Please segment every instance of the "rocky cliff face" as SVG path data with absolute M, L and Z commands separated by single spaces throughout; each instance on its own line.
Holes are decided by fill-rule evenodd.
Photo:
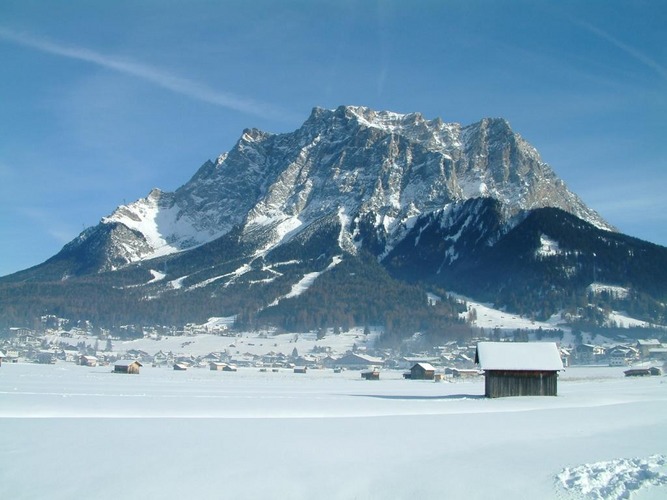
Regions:
M 419 113 L 401 114 L 348 106 L 331 110 L 315 108 L 302 127 L 292 133 L 270 134 L 254 129 L 245 130 L 233 149 L 216 160 L 206 162 L 187 183 L 172 194 L 154 190 L 145 198 L 120 207 L 99 224 L 126 226 L 125 236 L 108 240 L 107 261 L 101 264 L 100 270 L 117 269 L 123 265 L 192 248 L 225 235 L 235 226 L 241 226 L 247 235 L 262 234 L 260 254 L 289 239 L 315 221 L 335 215 L 341 222 L 340 244 L 346 251 L 355 251 L 372 232 L 375 254 L 387 255 L 421 216 L 444 210 L 451 210 L 468 200 L 481 197 L 499 200 L 506 221 L 525 211 L 542 207 L 560 208 L 601 228 L 613 229 L 564 185 L 534 149 L 502 119 L 485 119 L 468 126 L 445 123 L 441 119 L 427 120 Z

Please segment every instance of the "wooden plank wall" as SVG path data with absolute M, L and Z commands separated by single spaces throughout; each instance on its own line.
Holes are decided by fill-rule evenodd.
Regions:
M 515 396 L 531 396 L 535 395 L 544 396 L 557 396 L 557 380 L 558 376 L 557 372 L 509 371 L 487 371 L 485 374 L 485 395 L 489 398 Z

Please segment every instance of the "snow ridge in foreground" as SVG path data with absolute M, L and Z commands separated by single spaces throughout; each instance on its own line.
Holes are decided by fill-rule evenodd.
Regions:
M 565 468 L 557 477 L 562 487 L 577 496 L 595 499 L 628 499 L 635 490 L 652 485 L 667 485 L 667 475 L 659 470 L 667 468 L 667 455 L 653 455 L 645 459 L 619 459 Z

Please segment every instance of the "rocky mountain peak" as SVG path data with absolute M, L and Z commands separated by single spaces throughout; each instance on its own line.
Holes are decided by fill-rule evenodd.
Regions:
M 123 249 L 109 250 L 108 255 L 122 254 L 127 263 L 185 250 L 220 237 L 236 226 L 243 228 L 243 233 L 257 235 L 260 227 L 265 251 L 286 241 L 318 220 L 333 217 L 341 221 L 340 241 L 365 241 L 361 232 L 374 233 L 376 252 L 385 254 L 398 243 L 417 217 L 479 197 L 488 197 L 499 201 L 508 217 L 536 208 L 550 206 L 560 208 L 606 229 L 611 229 L 600 216 L 583 204 L 540 158 L 538 152 L 518 135 L 504 118 L 486 118 L 467 126 L 435 119 L 427 121 L 421 113 L 403 114 L 360 106 L 341 106 L 332 110 L 316 107 L 301 127 L 292 133 L 272 134 L 253 128 L 245 129 L 235 147 L 215 160 L 205 162 L 190 180 L 172 194 L 153 189 L 146 198 L 121 206 L 111 216 L 103 218 L 101 224 L 119 224 L 129 229 L 129 241 L 114 239 Z
M 413 288 L 416 302 L 406 306 L 406 282 L 497 300 L 508 307 L 530 307 L 529 311 L 548 314 L 583 295 L 594 273 L 612 283 L 631 283 L 663 300 L 666 281 L 658 270 L 667 268 L 667 251 L 612 232 L 606 222 L 571 192 L 533 148 L 501 118 L 486 118 L 467 126 L 426 119 L 420 113 L 403 114 L 344 105 L 331 111 L 316 107 L 301 128 L 289 133 L 273 134 L 246 128 L 233 148 L 201 166 L 189 181 L 172 193 L 153 188 L 146 197 L 120 206 L 96 226 L 88 229 L 43 264 L 8 277 L 0 288 L 8 311 L 29 307 L 41 315 L 51 303 L 64 305 L 75 314 L 90 313 L 107 321 L 187 321 L 216 314 L 239 317 L 250 324 L 258 318 L 281 327 L 313 328 L 345 321 L 389 323 L 397 330 L 396 319 L 413 318 L 404 330 L 413 333 L 436 310 L 414 313 L 427 303 Z M 439 334 L 444 330 L 437 311 L 430 326 Z M 110 295 L 115 305 L 105 310 Z M 376 296 L 372 305 L 367 302 L 368 294 Z M 550 251 L 541 250 L 547 241 Z

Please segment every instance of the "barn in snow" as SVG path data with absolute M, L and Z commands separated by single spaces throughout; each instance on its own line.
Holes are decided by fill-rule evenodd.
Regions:
M 403 376 L 407 379 L 418 380 L 434 380 L 435 376 L 435 368 L 431 364 L 423 362 L 414 364 L 411 368 L 410 372 L 406 372 Z
M 480 342 L 477 346 L 475 357 L 475 362 L 484 370 L 485 380 L 485 396 L 490 398 L 512 396 L 556 396 L 558 373 L 563 367 L 559 351 L 555 343 L 543 342 L 530 343 L 516 342 Z
M 116 373 L 139 374 L 140 369 L 143 365 L 139 361 L 133 360 L 120 360 L 115 363 L 113 372 Z

